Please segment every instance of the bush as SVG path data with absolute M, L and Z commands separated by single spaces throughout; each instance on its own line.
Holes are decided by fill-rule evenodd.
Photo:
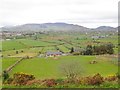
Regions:
M 23 57 L 26 59 L 30 59 L 30 57 L 28 56 Z
M 56 79 L 56 81 L 57 85 L 61 85 L 64 84 L 64 79 Z
M 78 85 L 81 84 L 81 79 L 78 77 L 77 77 L 73 79 L 67 78 L 63 80 L 63 84 L 61 85 L 65 84 L 63 85 L 72 84 Z
M 42 87 L 42 86 L 51 87 L 60 85 L 64 85 L 64 79 L 46 79 L 44 80 L 34 80 L 28 81 L 26 85 L 30 85 L 28 86 L 32 85 L 33 86 L 34 85 Z
M 41 80 L 37 80 L 33 79 L 35 80 L 28 81 L 26 85 L 30 85 L 28 86 L 33 85 L 31 86 L 36 85 L 41 85 L 42 83 L 42 81 Z
M 8 78 L 9 80 L 9 75 L 7 71 L 6 70 L 2 72 L 4 73 L 2 74 L 3 78 L 3 84 Z
M 21 54 L 22 53 L 25 51 L 21 50 Z
M 13 76 L 13 82 L 12 83 L 16 85 L 26 85 L 28 81 L 33 80 L 35 79 L 34 75 L 32 75 L 24 73 L 20 72 L 22 73 L 15 73 Z
M 80 52 L 74 52 L 71 54 L 76 55 L 80 55 Z
M 20 52 L 16 51 L 16 55 L 17 54 Z
M 108 81 L 113 81 L 117 80 L 117 76 L 113 75 L 109 75 L 109 76 L 104 79 Z
M 99 74 L 95 74 L 95 75 L 91 77 L 91 76 L 85 78 L 84 80 L 84 84 L 93 85 L 99 85 L 103 83 L 104 81 L 102 76 L 98 73 Z
M 9 78 L 3 83 L 6 84 L 11 84 L 13 82 L 13 78 Z
M 120 73 L 116 73 L 116 76 L 119 80 L 120 78 Z
M 55 80 L 56 79 L 46 79 L 41 82 L 43 82 L 45 86 L 49 87 L 53 87 L 53 86 L 57 85 L 57 84 Z

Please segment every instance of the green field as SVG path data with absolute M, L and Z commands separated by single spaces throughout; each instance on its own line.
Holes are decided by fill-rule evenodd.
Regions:
M 80 64 L 82 69 L 85 71 L 81 74 L 84 76 L 92 75 L 98 73 L 98 70 L 100 74 L 104 76 L 116 74 L 114 73 L 117 73 L 118 69 L 117 70 L 117 65 L 115 65 L 111 63 L 110 63 L 109 58 L 105 57 L 101 58 L 97 58 L 94 56 L 64 56 L 62 57 L 57 57 L 57 59 L 51 58 L 37 58 L 24 60 L 18 65 L 14 68 L 13 69 L 10 73 L 12 75 L 17 72 L 22 72 L 31 74 L 35 75 L 36 78 L 44 79 L 45 78 L 59 78 L 64 77 L 61 72 L 61 68 L 60 67 L 65 63 L 74 62 L 72 63 L 76 62 Z M 98 63 L 96 64 L 89 64 L 90 60 L 91 61 L 93 60 L 97 60 Z M 109 60 L 107 61 L 104 59 L 109 59 Z M 5 63 L 4 61 L 3 65 Z M 4 67 L 6 67 L 5 65 Z M 14 60 L 13 61 L 14 63 Z
M 7 50 L 20 49 L 27 47 L 26 46 L 21 44 L 15 40 L 12 40 L 8 41 L 3 41 L 2 44 L 2 50 Z
M 61 33 L 63 34 L 55 33 L 51 33 L 47 35 L 41 34 L 40 34 L 31 37 L 27 36 L 25 38 L 17 39 L 5 40 L 0 43 L 1 46 L 2 44 L 2 50 L 0 53 L 2 60 L 0 60 L 0 63 L 2 63 L 2 71 L 5 70 L 15 63 L 15 62 L 21 58 L 26 57 L 28 57 L 28 59 L 25 59 L 16 65 L 8 74 L 12 77 L 14 73 L 18 72 L 22 72 L 30 74 L 32 74 L 37 78 L 35 79 L 39 79 L 56 78 L 54 79 L 66 78 L 66 77 L 62 71 L 63 71 L 61 68 L 70 63 L 76 63 L 77 66 L 77 63 L 80 67 L 79 66 L 78 70 L 81 70 L 81 74 L 78 75 L 81 76 L 91 76 L 97 73 L 99 73 L 104 77 L 111 75 L 115 75 L 118 71 L 118 40 L 117 33 L 116 35 L 112 35 L 108 37 L 96 39 L 92 40 L 91 36 L 96 33 L 90 33 L 87 35 L 79 33 Z M 112 43 L 114 47 L 114 53 L 111 55 L 106 54 L 102 55 L 89 55 L 77 54 L 76 56 L 76 52 L 74 53 L 70 53 L 71 49 L 73 48 L 77 50 L 85 50 L 87 45 L 97 46 L 102 45 L 107 43 Z M 48 51 L 55 52 L 59 51 L 63 53 L 63 56 L 59 56 L 47 57 L 46 52 L 50 52 Z M 95 61 L 98 63 L 92 64 L 89 63 L 93 61 Z M 101 33 L 101 35 L 104 35 L 104 33 Z M 34 38 L 37 36 L 37 39 Z
M 45 42 L 44 42 L 40 40 L 35 40 L 25 39 L 22 39 L 18 40 L 18 41 L 25 45 L 30 46 L 47 46 L 52 45 L 52 44 Z
M 1 62 L 2 62 L 2 70 L 8 69 L 7 68 L 15 63 L 19 58 L 3 58 Z

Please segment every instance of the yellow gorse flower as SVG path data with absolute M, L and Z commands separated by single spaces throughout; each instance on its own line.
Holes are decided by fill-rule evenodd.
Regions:
M 109 77 L 116 76 L 113 74 L 109 75 L 107 76 Z

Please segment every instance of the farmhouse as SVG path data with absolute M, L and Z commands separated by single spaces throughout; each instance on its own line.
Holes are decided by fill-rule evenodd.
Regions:
M 93 36 L 90 38 L 94 39 L 98 39 L 100 37 L 98 36 Z
M 62 52 L 56 51 L 57 52 L 48 51 L 47 53 L 46 51 L 46 56 L 53 57 L 54 56 L 58 56 L 62 55 Z
M 102 35 L 103 36 L 93 36 L 91 37 L 92 39 L 96 39 L 108 37 L 106 34 L 106 36 Z

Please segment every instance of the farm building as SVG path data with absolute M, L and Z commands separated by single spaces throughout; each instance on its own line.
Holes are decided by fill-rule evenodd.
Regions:
M 93 36 L 90 38 L 95 39 L 101 38 L 98 36 Z
M 46 52 L 46 56 L 53 57 L 54 56 L 58 56 L 62 55 L 62 52 L 56 51 L 57 52 L 48 51 L 50 52 Z

